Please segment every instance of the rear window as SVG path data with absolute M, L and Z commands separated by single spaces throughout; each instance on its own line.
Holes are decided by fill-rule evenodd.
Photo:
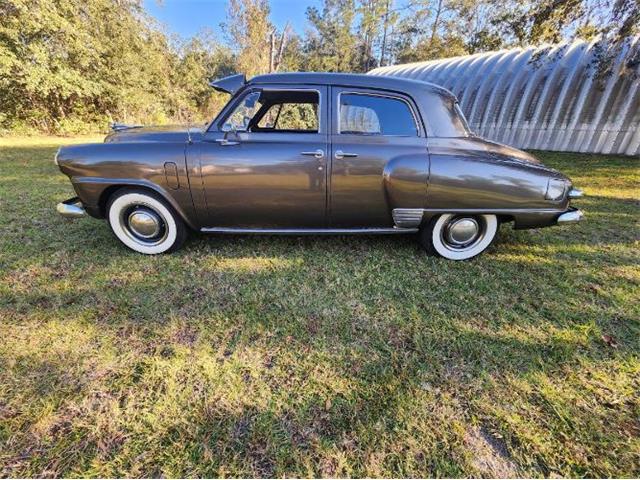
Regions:
M 454 98 L 437 95 L 433 95 L 428 103 L 428 107 L 427 111 L 428 117 L 427 121 L 435 137 L 468 137 L 471 133 L 466 120 L 462 112 L 458 103 Z
M 403 136 L 418 136 L 418 130 L 412 113 L 407 103 L 400 99 L 362 94 L 340 94 L 340 128 L 339 133 L 346 134 Z

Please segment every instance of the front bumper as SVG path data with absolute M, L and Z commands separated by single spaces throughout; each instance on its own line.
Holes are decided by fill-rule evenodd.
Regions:
M 572 208 L 558 216 L 556 220 L 557 224 L 560 225 L 570 224 L 577 223 L 585 219 L 585 216 L 581 210 Z
M 86 216 L 86 211 L 82 203 L 78 197 L 74 197 L 69 199 L 62 202 L 58 203 L 56 208 L 58 213 L 62 216 L 68 218 L 78 218 Z

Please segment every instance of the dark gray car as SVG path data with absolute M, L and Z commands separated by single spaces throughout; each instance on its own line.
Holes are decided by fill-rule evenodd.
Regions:
M 107 218 L 115 235 L 126 245 L 139 253 L 154 254 L 173 251 L 183 243 L 189 229 L 217 233 L 314 234 L 376 234 L 419 233 L 420 242 L 428 252 L 455 260 L 469 259 L 485 250 L 491 243 L 501 222 L 513 222 L 515 228 L 535 228 L 580 221 L 584 215 L 568 203 L 581 194 L 564 175 L 543 165 L 530 154 L 472 135 L 452 93 L 429 83 L 395 78 L 345 74 L 296 73 L 258 76 L 247 82 L 242 74 L 212 82 L 212 86 L 233 96 L 218 116 L 204 129 L 127 127 L 119 124 L 103 143 L 61 147 L 55 162 L 70 179 L 78 196 L 57 205 L 63 216 Z

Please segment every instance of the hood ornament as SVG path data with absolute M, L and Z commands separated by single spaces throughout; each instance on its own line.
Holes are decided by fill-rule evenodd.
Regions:
M 141 128 L 144 126 L 136 124 L 134 125 L 130 125 L 118 122 L 113 122 L 109 124 L 110 129 L 115 132 L 131 129 L 137 128 Z

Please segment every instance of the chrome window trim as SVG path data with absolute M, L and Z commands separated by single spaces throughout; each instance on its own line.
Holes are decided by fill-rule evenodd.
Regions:
M 314 132 L 304 132 L 310 134 L 325 134 L 327 130 L 325 123 L 322 107 L 323 105 L 323 99 L 326 103 L 326 98 L 318 88 L 304 88 L 265 87 L 251 86 L 238 96 L 238 98 L 229 108 L 225 107 L 225 110 L 227 110 L 221 118 L 215 122 L 218 130 L 221 131 L 222 126 L 229 116 L 231 116 L 241 101 L 248 95 L 256 91 L 263 92 L 315 92 L 318 96 L 318 131 Z M 282 131 L 280 132 L 245 132 L 248 133 L 292 133 L 290 132 Z
M 384 137 L 413 138 L 415 135 L 389 135 L 381 133 L 380 134 L 352 133 L 345 134 L 340 131 L 340 122 L 341 98 L 343 94 L 348 95 L 357 95 L 374 97 L 385 98 L 393 100 L 398 100 L 404 102 L 407 106 L 413 118 L 416 133 L 415 137 L 422 137 L 422 130 L 415 111 L 412 105 L 407 98 L 393 93 L 385 94 L 365 91 L 345 90 L 340 90 L 337 95 L 336 122 L 336 135 L 355 135 L 369 137 L 381 136 Z

